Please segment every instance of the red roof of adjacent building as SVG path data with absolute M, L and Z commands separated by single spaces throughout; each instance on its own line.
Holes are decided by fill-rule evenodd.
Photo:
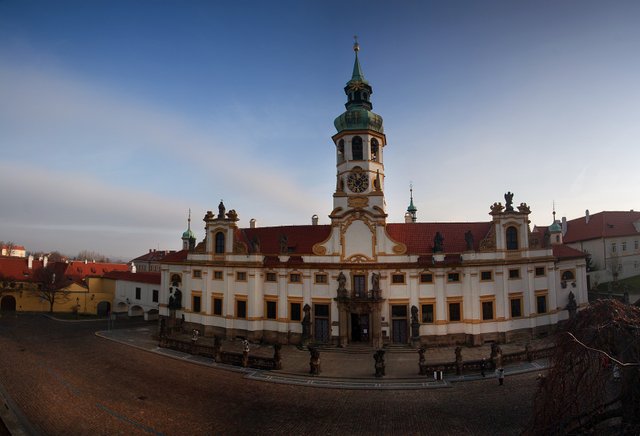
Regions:
M 172 252 L 163 257 L 162 262 L 181 262 L 186 260 L 189 252 L 188 250 L 181 250 L 176 252 Z
M 175 252 L 175 250 L 160 250 L 150 249 L 149 252 L 136 258 L 131 261 L 135 263 L 138 262 L 157 262 L 163 260 L 165 256 Z
M 585 217 L 567 221 L 567 230 L 562 240 L 567 243 L 603 238 L 627 236 L 640 234 L 634 225 L 635 222 L 640 222 L 640 212 L 632 211 L 604 211 L 589 216 L 588 223 Z
M 154 284 L 160 285 L 161 281 L 161 274 L 154 272 L 145 272 L 135 273 L 128 271 L 112 271 L 105 273 L 103 277 L 116 280 L 122 280 L 126 281 L 143 283 Z
M 562 244 L 552 245 L 553 254 L 555 258 L 578 258 L 583 257 L 581 258 L 587 257 L 585 253 L 579 250 L 573 248 Z
M 82 279 L 88 276 L 101 276 L 110 271 L 128 271 L 129 269 L 128 264 L 112 263 L 86 263 L 83 261 L 72 261 L 65 265 L 68 265 L 65 271 L 65 275 L 75 280 Z
M 42 261 L 37 260 L 33 260 L 32 267 L 30 270 L 28 266 L 28 258 L 16 257 L 0 256 L 0 274 L 8 279 L 19 281 L 32 281 L 35 275 L 35 271 L 43 267 Z

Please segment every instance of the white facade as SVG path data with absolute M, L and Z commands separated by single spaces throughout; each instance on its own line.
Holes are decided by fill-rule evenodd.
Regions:
M 510 197 L 505 196 L 506 204 L 494 203 L 490 209 L 491 221 L 476 223 L 386 223 L 383 152 L 386 143 L 381 117 L 371 112 L 371 88 L 364 78 L 356 56 L 353 76 L 344 90 L 348 97 L 347 111 L 334 121 L 339 132 L 332 138 L 336 149 L 336 183 L 330 226 L 317 225 L 238 229 L 236 212 L 219 205 L 218 215 L 210 211 L 204 217 L 206 236 L 183 260 L 163 263 L 159 314 L 171 321 L 184 316 L 185 320 L 208 335 L 245 336 L 251 339 L 295 343 L 305 340 L 339 344 L 363 343 L 378 347 L 388 343 L 478 343 L 507 340 L 547 333 L 570 314 L 566 309 L 572 292 L 578 308 L 587 304 L 586 264 L 583 254 L 560 244 L 551 246 L 529 230 L 529 207 L 523 203 L 514 208 Z

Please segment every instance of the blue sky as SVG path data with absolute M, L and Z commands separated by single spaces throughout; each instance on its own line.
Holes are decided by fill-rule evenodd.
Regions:
M 558 216 L 579 217 L 586 211 L 638 209 L 640 146 L 640 3 L 573 1 L 439 1 L 435 2 L 333 1 L 57 1 L 3 0 L 0 9 L 0 238 L 24 245 L 30 250 L 57 250 L 73 255 L 84 248 L 127 259 L 153 248 L 179 249 L 189 207 L 193 212 L 193 229 L 201 239 L 205 210 L 215 210 L 220 199 L 238 212 L 243 227 L 254 217 L 259 225 L 308 224 L 315 213 L 327 224 L 335 185 L 334 118 L 345 109 L 343 88 L 353 69 L 353 34 L 359 36 L 361 65 L 373 89 L 374 111 L 383 117 L 389 146 L 385 148 L 386 199 L 390 222 L 402 222 L 412 181 L 419 221 L 488 221 L 489 206 L 512 190 L 515 203 L 526 202 L 532 207 L 531 224 L 549 225 L 554 200 Z

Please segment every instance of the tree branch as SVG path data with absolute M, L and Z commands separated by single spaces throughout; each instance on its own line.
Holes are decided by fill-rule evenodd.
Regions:
M 606 352 L 602 350 L 590 347 L 585 344 L 579 340 L 570 332 L 566 332 L 572 339 L 574 341 L 584 348 L 597 353 L 601 354 L 605 356 L 617 364 L 622 367 L 633 366 L 640 366 L 640 363 L 624 363 L 613 357 Z

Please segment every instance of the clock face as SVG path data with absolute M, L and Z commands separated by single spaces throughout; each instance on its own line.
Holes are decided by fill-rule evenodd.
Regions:
M 351 173 L 347 179 L 347 185 L 350 190 L 355 193 L 361 193 L 365 191 L 368 187 L 369 183 L 368 176 L 364 173 Z

